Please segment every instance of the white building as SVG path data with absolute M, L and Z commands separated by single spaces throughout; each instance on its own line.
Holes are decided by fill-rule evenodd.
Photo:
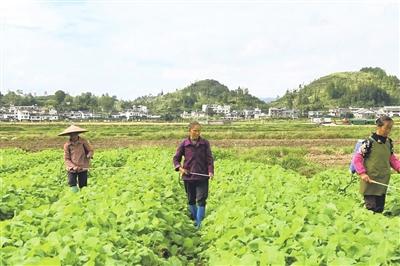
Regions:
M 27 106 L 17 106 L 11 105 L 9 108 L 9 112 L 12 113 L 16 113 L 21 110 L 22 111 L 31 111 L 29 112 L 35 111 L 39 111 L 39 107 L 37 105 Z
M 116 114 L 111 114 L 111 118 L 114 119 L 121 119 L 122 117 L 126 117 L 122 114 L 120 113 Z
M 350 112 L 354 114 L 355 113 L 360 110 L 365 109 L 363 108 L 353 107 L 349 107 Z
M 127 110 L 124 114 L 124 116 L 125 116 L 127 120 L 135 118 L 141 118 L 146 116 L 147 115 L 138 111 L 131 110 Z
M 316 118 L 324 116 L 324 111 L 308 111 L 308 118 Z
M 142 105 L 134 106 L 136 105 L 132 106 L 132 109 L 129 109 L 133 112 L 141 113 L 146 114 L 148 113 L 148 110 L 147 106 Z
M 286 110 L 283 112 L 283 116 L 284 118 L 288 118 L 297 119 L 299 116 L 299 111 L 295 109 L 288 109 L 290 110 Z
M 26 110 L 18 110 L 17 113 L 17 120 L 21 121 L 24 120 L 30 120 L 30 112 Z
M 52 121 L 56 121 L 59 120 L 59 116 L 57 115 L 49 115 L 48 118 L 48 120 Z
M 376 118 L 377 114 L 374 111 L 362 108 L 353 113 L 355 118 L 360 119 L 371 119 Z
M 77 119 L 83 120 L 88 119 L 93 117 L 93 114 L 91 112 L 81 111 L 71 111 L 65 114 L 66 118 L 74 120 Z
M 268 115 L 264 113 L 255 113 L 254 116 L 255 119 L 263 119 L 268 118 Z
M 314 117 L 310 119 L 312 123 L 321 124 L 331 124 L 333 122 L 331 117 Z
M 268 117 L 273 118 L 298 118 L 299 116 L 299 111 L 295 109 L 277 108 L 269 108 L 268 115 Z
M 244 117 L 245 119 L 249 119 L 254 117 L 254 110 L 248 109 L 244 109 L 246 110 L 243 110 Z
M 286 109 L 284 108 L 269 108 L 268 112 L 268 116 L 272 118 L 278 118 L 283 116 L 283 111 Z
M 218 105 L 216 109 L 213 111 L 216 112 L 218 114 L 222 114 L 226 115 L 226 114 L 230 113 L 231 107 L 230 105 Z
M 387 115 L 391 117 L 398 116 L 400 116 L 400 106 L 384 106 L 381 110 Z
M 351 112 L 349 108 L 331 108 L 333 109 L 329 109 L 328 114 L 328 116 L 332 117 L 336 117 L 340 118 L 341 117 L 345 117 L 346 115 L 347 114 Z
M 231 109 L 231 107 L 230 105 L 226 105 L 212 104 L 211 105 L 203 104 L 202 107 L 202 111 L 203 113 L 207 113 L 207 112 L 211 111 L 217 114 L 222 114 L 226 115 L 230 113 Z
M 148 110 L 147 106 L 140 105 L 136 106 L 132 106 L 132 109 L 129 109 L 122 113 L 120 113 L 121 116 L 126 117 L 127 120 L 137 118 L 147 118 L 148 116 Z
M 150 119 L 159 119 L 162 117 L 159 115 L 148 115 L 147 118 Z
M 240 116 L 239 112 L 238 112 L 234 110 L 235 111 L 230 112 L 230 113 L 225 115 L 224 118 L 226 120 L 236 120 L 240 118 Z
M 65 117 L 69 119 L 77 119 L 81 118 L 81 116 L 79 112 L 71 111 L 69 112 L 64 114 Z
M 13 105 L 8 108 L 8 112 L 3 111 L 0 115 L 0 120 L 7 120 L 30 121 L 43 121 L 47 120 L 54 121 L 59 119 L 58 114 L 56 110 L 52 108 L 48 110 L 44 107 L 38 107 L 37 105 L 27 106 L 13 106 Z M 4 107 L 2 110 L 6 110 Z
M 207 115 L 203 112 L 191 111 L 190 113 L 185 111 L 180 115 L 181 118 L 186 119 L 192 119 L 205 118 L 206 116 Z
M 58 116 L 58 115 L 39 114 L 34 114 L 30 116 L 30 121 L 57 121 L 59 119 Z
M 53 109 L 51 109 L 48 111 L 49 115 L 58 115 L 58 114 L 57 110 Z
M 4 113 L 0 114 L 0 119 L 3 120 L 17 120 L 18 116 L 17 114 L 13 113 Z

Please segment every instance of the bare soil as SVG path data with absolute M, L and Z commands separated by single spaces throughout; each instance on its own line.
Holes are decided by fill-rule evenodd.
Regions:
M 274 146 L 289 147 L 308 148 L 329 146 L 333 147 L 346 146 L 351 146 L 354 144 L 354 140 L 350 139 L 296 139 L 292 140 L 278 139 L 229 139 L 225 140 L 212 140 L 211 142 L 212 146 L 224 148 L 243 147 L 270 147 Z M 174 147 L 180 143 L 180 140 L 141 140 L 125 138 L 110 138 L 108 139 L 97 139 L 91 142 L 96 149 L 107 149 L 131 147 L 162 146 L 172 146 Z M 47 149 L 62 148 L 66 140 L 62 138 L 49 138 L 45 139 L 37 139 L 25 140 L 21 139 L 0 141 L 0 149 L 5 148 L 18 148 L 29 151 L 37 151 Z
M 226 140 L 215 140 L 211 141 L 212 146 L 223 148 L 232 148 L 273 147 L 288 147 L 305 148 L 308 152 L 306 159 L 320 164 L 327 167 L 334 166 L 344 166 L 348 164 L 351 155 L 347 154 L 327 154 L 322 150 L 326 147 L 335 147 L 352 146 L 355 140 L 349 139 L 297 139 L 293 140 L 275 139 L 228 139 Z M 117 138 L 111 138 L 107 139 L 97 139 L 91 142 L 95 148 L 100 150 L 117 148 L 152 147 L 156 146 L 161 147 L 175 147 L 179 144 L 180 140 L 141 140 Z M 46 149 L 62 149 L 65 139 L 61 138 L 50 138 L 44 139 L 21 140 L 23 139 L 0 141 L 0 149 L 5 148 L 19 148 L 28 151 L 38 151 Z

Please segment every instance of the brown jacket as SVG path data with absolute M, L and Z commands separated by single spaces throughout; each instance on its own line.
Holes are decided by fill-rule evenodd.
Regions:
M 91 145 L 86 140 L 81 137 L 77 141 L 73 142 L 69 141 L 64 144 L 64 158 L 65 164 L 67 171 L 74 172 L 81 172 L 86 171 L 89 167 L 90 159 L 93 157 L 94 151 Z

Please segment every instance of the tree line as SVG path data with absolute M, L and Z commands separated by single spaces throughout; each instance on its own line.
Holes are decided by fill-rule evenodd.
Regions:
M 48 108 L 53 108 L 61 112 L 83 110 L 81 111 L 104 112 L 110 113 L 124 110 L 132 107 L 133 101 L 118 100 L 116 96 L 112 96 L 105 94 L 97 96 L 89 92 L 85 92 L 76 96 L 72 96 L 62 90 L 57 90 L 53 95 L 41 96 L 35 96 L 30 93 L 24 93 L 20 90 L 15 91 L 9 91 L 5 94 L 0 93 L 0 106 L 8 106 L 12 105 L 19 106 L 30 106 L 35 105 Z

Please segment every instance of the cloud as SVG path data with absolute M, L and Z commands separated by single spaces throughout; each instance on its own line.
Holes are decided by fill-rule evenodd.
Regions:
M 399 4 L 368 2 L 364 4 L 355 2 L 345 3 L 286 2 L 280 3 L 188 2 L 110 2 L 104 1 L 50 2 L 28 1 L 2 1 L 3 29 L 1 33 L 2 65 L 1 90 L 21 89 L 27 92 L 51 92 L 61 88 L 75 95 L 89 90 L 97 94 L 108 93 L 130 99 L 146 94 L 172 90 L 185 86 L 196 80 L 207 78 L 214 78 L 234 89 L 240 86 L 248 87 L 250 92 L 258 96 L 274 96 L 283 94 L 288 88 L 295 88 L 300 84 L 330 73 L 346 70 L 357 70 L 365 66 L 380 66 L 389 73 L 399 75 Z

